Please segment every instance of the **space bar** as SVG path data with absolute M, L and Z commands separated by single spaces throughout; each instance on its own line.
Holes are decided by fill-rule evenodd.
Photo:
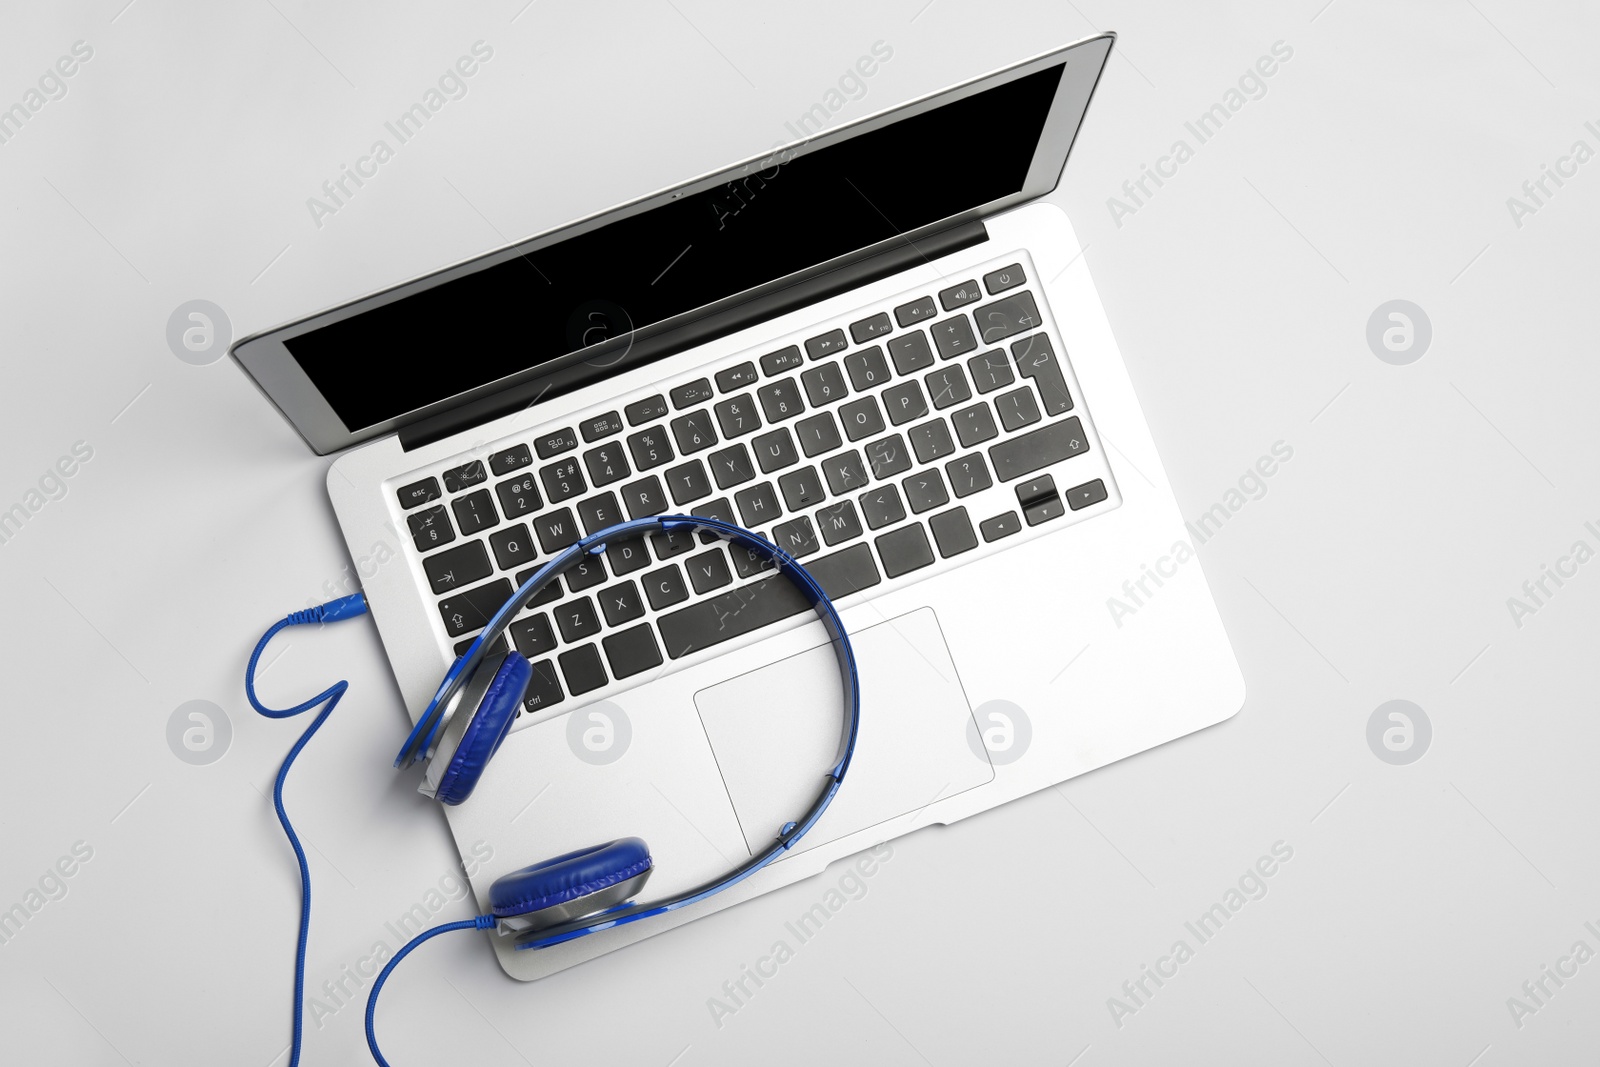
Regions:
M 810 605 L 796 586 L 784 576 L 773 575 L 658 618 L 658 624 L 668 656 L 673 659 L 753 631 L 809 609 Z M 807 569 L 832 597 L 839 598 L 882 581 L 869 547 L 864 542 L 805 564 Z

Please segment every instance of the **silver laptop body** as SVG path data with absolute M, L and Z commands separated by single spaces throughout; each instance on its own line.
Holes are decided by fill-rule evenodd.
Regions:
M 327 487 L 353 559 L 384 560 L 365 569 L 364 588 L 410 715 L 420 713 L 454 656 L 519 579 L 580 533 L 639 514 L 678 510 L 717 515 L 759 530 L 800 558 L 830 589 L 852 634 L 862 674 L 862 723 L 854 762 L 837 801 L 795 853 L 702 905 L 535 952 L 495 939 L 502 968 L 529 981 L 821 871 L 828 863 L 931 823 L 951 823 L 1233 715 L 1245 687 L 1081 252 L 1066 216 L 1036 201 L 1054 187 L 1113 41 L 1087 40 L 375 295 L 257 335 L 235 345 L 234 356 L 319 453 L 338 452 Z M 643 543 L 625 560 L 612 551 L 528 610 L 511 629 L 536 678 L 511 734 L 469 801 L 445 812 L 481 907 L 491 882 L 510 869 L 620 836 L 641 836 L 655 855 L 652 894 L 708 880 L 752 854 L 809 801 L 837 742 L 838 688 L 825 635 L 812 616 L 763 617 L 753 584 L 772 579 L 722 545 L 692 538 Z M 896 185 L 875 162 L 929 144 Z M 453 300 L 479 300 L 480 315 L 455 324 L 437 321 Z M 839 223 L 805 216 L 805 204 L 838 204 Z M 986 168 L 950 177 L 947 189 L 927 169 Z

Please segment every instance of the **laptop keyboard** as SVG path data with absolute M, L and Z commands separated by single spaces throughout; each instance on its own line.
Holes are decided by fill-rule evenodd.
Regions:
M 956 285 L 862 310 L 845 324 L 758 355 L 733 356 L 721 367 L 628 402 L 407 480 L 395 491 L 446 642 L 458 653 L 539 564 L 585 535 L 624 520 L 671 512 L 717 517 L 761 532 L 807 566 L 833 598 L 898 587 L 954 564 L 1118 503 L 1102 458 L 1092 460 L 1085 413 L 1058 337 L 1045 325 L 1029 264 L 1011 262 Z M 746 552 L 707 535 L 678 532 L 617 543 L 547 587 L 508 629 L 511 642 L 536 668 L 519 720 L 577 697 L 618 690 L 652 678 L 674 661 L 809 610 L 797 597 L 758 595 L 767 584 L 788 582 Z

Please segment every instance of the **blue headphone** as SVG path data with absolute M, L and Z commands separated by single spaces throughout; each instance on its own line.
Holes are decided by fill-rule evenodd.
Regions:
M 784 824 L 766 849 L 723 876 L 657 901 L 634 902 L 655 867 L 647 844 L 633 836 L 558 856 L 506 874 L 490 885 L 488 914 L 426 930 L 400 949 L 375 979 L 367 1004 L 367 1042 L 376 1062 L 387 1067 L 374 1036 L 374 1016 L 378 994 L 394 967 L 423 941 L 456 929 L 494 929 L 516 937 L 516 949 L 542 948 L 686 907 L 738 884 L 783 855 L 815 825 L 838 792 L 854 752 L 859 727 L 859 681 L 850 639 L 826 591 L 799 562 L 771 542 L 734 524 L 707 517 L 672 515 L 644 518 L 612 526 L 578 540 L 541 567 L 517 589 L 452 665 L 395 759 L 397 769 L 427 760 L 429 769 L 419 790 L 451 806 L 468 800 L 508 733 L 533 675 L 531 662 L 517 652 L 491 651 L 512 621 L 548 584 L 589 558 L 602 556 L 610 545 L 656 533 L 710 533 L 746 550 L 791 583 L 816 612 L 830 636 L 840 670 L 844 714 L 839 748 L 816 799 L 799 819 Z M 297 1067 L 301 1047 L 304 964 L 310 909 L 310 882 L 305 856 L 282 803 L 282 789 L 290 765 L 349 688 L 344 680 L 291 709 L 270 709 L 257 700 L 253 680 L 262 651 L 285 626 L 332 621 L 366 613 L 366 601 L 360 593 L 292 614 L 272 626 L 258 642 L 245 672 L 245 689 L 253 708 L 271 718 L 285 718 L 322 705 L 322 710 L 285 757 L 275 782 L 274 807 L 300 863 L 302 906 L 296 965 L 291 1067 Z M 768 578 L 749 595 L 778 595 Z

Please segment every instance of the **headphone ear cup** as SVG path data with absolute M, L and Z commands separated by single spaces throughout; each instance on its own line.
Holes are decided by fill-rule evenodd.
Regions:
M 514 652 L 505 658 L 493 677 L 464 731 L 454 753 L 439 782 L 435 799 L 450 805 L 460 804 L 470 797 L 483 772 L 507 735 L 532 677 L 532 665 L 527 658 Z
M 493 883 L 488 894 L 491 910 L 495 917 L 515 932 L 551 926 L 620 906 L 640 891 L 654 867 L 647 844 L 641 838 L 631 837 L 572 852 L 505 874 Z

